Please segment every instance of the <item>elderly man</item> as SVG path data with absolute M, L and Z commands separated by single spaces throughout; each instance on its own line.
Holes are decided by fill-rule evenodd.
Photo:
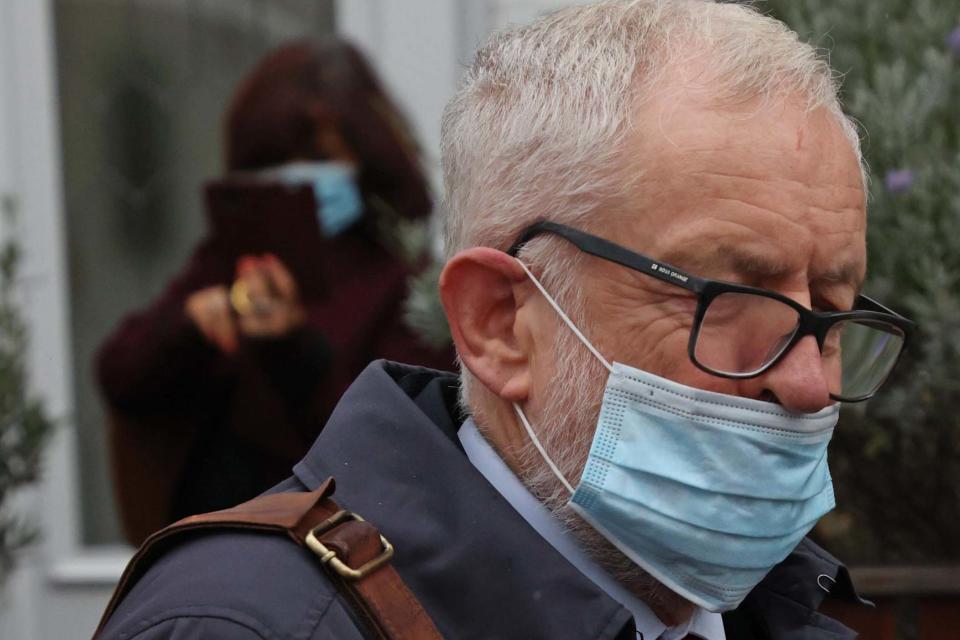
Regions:
M 858 601 L 844 567 L 803 537 L 835 503 L 825 453 L 842 402 L 862 401 L 875 393 L 896 363 L 911 324 L 859 292 L 865 272 L 865 195 L 857 135 L 838 104 L 833 76 L 826 63 L 782 24 L 742 6 L 690 0 L 641 0 L 580 6 L 495 36 L 483 47 L 443 120 L 443 157 L 448 203 L 445 231 L 449 258 L 439 287 L 462 365 L 461 386 L 453 376 L 382 362 L 372 364 L 344 397 L 315 446 L 273 496 L 316 490 L 328 476 L 337 476 L 337 502 L 374 523 L 396 550 L 390 564 L 410 590 L 378 601 L 424 611 L 432 630 L 405 636 L 400 624 L 380 626 L 383 637 L 676 639 L 852 638 L 853 631 L 815 611 L 827 597 Z M 236 531 L 182 538 L 127 592 L 102 633 L 108 638 L 370 638 L 357 610 L 313 555 L 277 536 Z M 323 546 L 322 562 L 338 554 Z

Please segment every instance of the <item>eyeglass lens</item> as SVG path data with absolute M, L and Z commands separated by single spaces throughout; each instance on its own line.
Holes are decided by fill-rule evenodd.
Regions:
M 702 319 L 694 348 L 694 358 L 702 366 L 716 373 L 734 375 L 758 372 L 779 357 L 790 343 L 798 329 L 800 318 L 796 309 L 773 298 L 740 292 L 726 292 L 712 299 Z M 855 399 L 871 395 L 883 381 L 895 363 L 904 342 L 903 332 L 895 325 L 873 320 L 844 320 L 832 326 L 821 349 L 821 361 L 830 391 L 835 397 Z

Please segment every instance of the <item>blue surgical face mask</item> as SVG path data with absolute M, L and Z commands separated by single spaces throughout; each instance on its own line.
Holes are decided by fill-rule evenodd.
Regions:
M 321 162 L 297 161 L 261 172 L 264 177 L 291 185 L 308 185 L 312 188 L 316 200 L 318 221 L 325 237 L 335 237 L 357 222 L 363 216 L 363 204 L 360 192 L 356 182 L 356 169 L 349 163 L 329 161 Z
M 527 268 L 523 269 L 572 331 L 610 371 L 591 449 L 578 486 L 574 488 L 550 459 L 518 404 L 514 407 L 529 436 L 554 473 L 571 493 L 570 507 L 629 558 L 670 589 L 707 610 L 719 612 L 735 609 L 758 582 L 791 552 L 817 521 L 836 505 L 827 462 L 827 447 L 839 415 L 838 403 L 812 414 L 794 414 L 775 404 L 692 388 L 620 363 L 609 364 L 577 328 Z

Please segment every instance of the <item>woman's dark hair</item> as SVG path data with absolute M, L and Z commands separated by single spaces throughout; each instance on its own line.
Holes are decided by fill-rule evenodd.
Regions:
M 359 185 L 368 203 L 375 195 L 406 218 L 426 215 L 431 207 L 429 190 L 417 158 L 417 151 L 404 119 L 386 94 L 372 69 L 359 51 L 349 43 L 333 37 L 318 41 L 299 41 L 285 45 L 268 54 L 244 80 L 233 99 L 226 117 L 226 166 L 229 171 L 261 169 L 298 159 L 323 159 L 318 150 L 319 126 L 334 126 L 357 160 L 359 167 Z

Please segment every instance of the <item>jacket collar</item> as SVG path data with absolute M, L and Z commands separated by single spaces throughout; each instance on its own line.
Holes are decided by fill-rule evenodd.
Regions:
M 370 365 L 346 392 L 310 452 L 293 471 L 311 491 L 330 475 L 337 477 L 337 502 L 376 524 L 397 549 L 394 564 L 446 637 L 463 637 L 465 628 L 482 632 L 483 638 L 609 639 L 634 636 L 631 614 L 575 569 L 522 519 L 467 460 L 455 435 L 460 422 L 455 416 L 457 380 L 454 375 L 378 361 Z
M 757 637 L 775 640 L 854 640 L 858 634 L 839 622 L 816 611 L 827 598 L 835 598 L 850 603 L 874 606 L 856 593 L 847 568 L 830 554 L 808 539 L 804 539 L 787 559 L 775 567 L 751 592 L 737 610 L 724 615 L 729 637 Z

